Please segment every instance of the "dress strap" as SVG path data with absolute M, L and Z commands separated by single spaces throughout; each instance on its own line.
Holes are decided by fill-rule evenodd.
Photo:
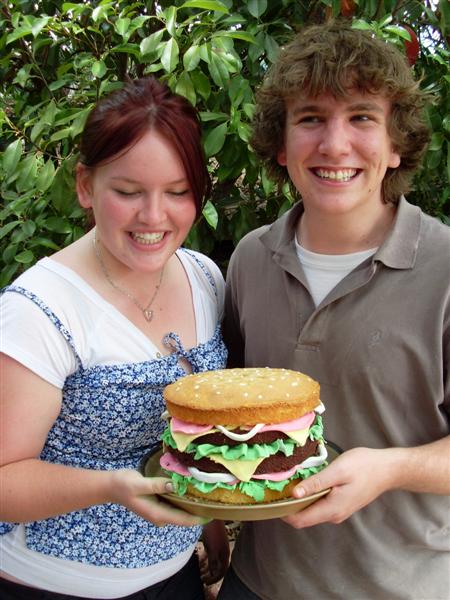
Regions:
M 1 289 L 1 294 L 8 292 L 14 292 L 26 297 L 39 307 L 55 326 L 72 349 L 79 368 L 83 368 L 82 362 L 77 352 L 72 335 L 70 333 L 58 317 L 38 296 L 26 289 L 19 286 L 11 285 Z
M 200 267 L 204 273 L 207 279 L 211 285 L 214 291 L 216 298 L 218 297 L 217 286 L 214 278 L 210 271 L 206 266 L 195 254 L 195 253 L 183 247 L 181 250 L 190 256 Z

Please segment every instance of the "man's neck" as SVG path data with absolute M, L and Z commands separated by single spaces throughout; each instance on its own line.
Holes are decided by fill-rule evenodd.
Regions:
M 396 211 L 396 205 L 386 204 L 374 214 L 368 215 L 325 215 L 312 212 L 306 207 L 297 225 L 296 230 L 297 239 L 302 246 L 308 250 L 323 254 L 347 254 L 379 247 L 386 237 L 392 226 Z

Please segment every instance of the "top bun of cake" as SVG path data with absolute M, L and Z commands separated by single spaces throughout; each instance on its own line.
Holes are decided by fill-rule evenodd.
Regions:
M 196 424 L 219 424 L 227 426 L 252 425 L 259 423 L 280 423 L 295 419 L 315 409 L 320 403 L 320 385 L 307 375 L 292 370 L 263 367 L 265 368 L 241 368 L 210 371 L 188 375 L 167 386 L 164 390 L 164 396 L 169 413 L 176 418 Z

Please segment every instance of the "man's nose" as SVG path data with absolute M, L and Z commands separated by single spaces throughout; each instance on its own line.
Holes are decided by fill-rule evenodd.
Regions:
M 349 128 L 349 124 L 337 119 L 335 120 L 330 120 L 323 129 L 322 139 L 319 144 L 319 152 L 328 156 L 338 156 L 348 154 L 351 149 L 351 138 Z

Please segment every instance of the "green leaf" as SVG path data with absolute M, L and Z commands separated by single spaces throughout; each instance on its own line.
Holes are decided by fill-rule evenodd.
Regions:
M 215 207 L 211 201 L 207 200 L 202 210 L 202 214 L 207 222 L 213 229 L 217 229 L 218 219 L 218 213 Z
M 216 154 L 220 151 L 224 144 L 228 127 L 228 123 L 222 123 L 214 128 L 206 135 L 205 142 L 205 153 L 208 158 Z
M 211 86 L 209 78 L 201 71 L 197 70 L 191 72 L 190 75 L 192 81 L 195 89 L 198 94 L 206 101 L 207 101 L 211 93 Z
M 275 39 L 271 36 L 270 35 L 266 35 L 265 37 L 265 41 L 264 46 L 267 53 L 267 56 L 269 60 L 273 63 L 277 58 L 279 51 L 279 46 Z
M 28 156 L 18 165 L 19 175 L 16 183 L 16 187 L 19 192 L 30 190 L 34 187 L 35 183 L 38 166 L 38 161 L 36 156 L 33 154 Z
M 20 220 L 16 220 L 8 223 L 1 227 L 0 228 L 0 240 L 2 239 L 7 235 L 15 228 L 19 225 L 20 225 L 21 221 Z
M 47 16 L 43 16 L 43 17 L 35 19 L 32 26 L 32 33 L 34 37 L 37 37 L 42 30 L 47 24 L 51 17 Z
M 198 44 L 194 44 L 186 51 L 183 57 L 183 64 L 185 71 L 191 71 L 195 69 L 198 65 L 200 61 L 200 52 Z
M 35 248 L 40 246 L 46 248 L 56 251 L 59 250 L 59 246 L 54 242 L 51 239 L 38 236 L 39 237 L 34 237 L 30 244 L 31 247 Z
M 253 17 L 258 18 L 267 10 L 267 0 L 248 0 L 247 5 L 247 7 L 250 13 Z
M 187 72 L 182 72 L 178 79 L 175 89 L 176 93 L 180 94 L 189 100 L 194 107 L 196 104 L 196 95 L 194 87 L 190 77 Z
M 59 217 L 49 217 L 45 220 L 44 224 L 47 229 L 54 232 L 64 234 L 71 233 L 72 229 L 70 222 L 66 219 Z
M 238 121 L 237 126 L 237 131 L 239 136 L 243 141 L 247 143 L 249 141 L 251 133 L 251 129 L 249 125 L 240 121 Z
M 93 62 L 91 70 L 93 75 L 97 78 L 100 79 L 104 76 L 107 70 L 106 63 L 102 60 L 98 60 Z
M 72 131 L 71 127 L 68 127 L 58 131 L 50 137 L 50 142 L 58 141 L 62 139 L 65 139 L 71 136 Z
M 441 149 L 444 141 L 444 136 L 441 132 L 436 132 L 432 134 L 431 141 L 428 150 L 433 151 L 437 151 Z
M 24 234 L 25 238 L 29 238 L 33 235 L 36 230 L 36 224 L 32 221 L 28 220 L 23 223 L 22 223 L 21 227 Z
M 209 71 L 212 78 L 215 84 L 220 88 L 225 88 L 228 84 L 230 76 L 227 64 L 225 63 L 217 53 L 213 51 L 211 54 L 211 61 L 208 66 Z
M 171 38 L 167 43 L 166 41 L 163 52 L 161 56 L 161 63 L 164 69 L 167 73 L 171 73 L 174 70 L 178 63 L 179 52 L 179 48 L 177 43 L 175 39 Z
M 108 13 L 109 9 L 113 6 L 112 2 L 109 3 L 101 4 L 94 9 L 92 13 L 92 18 L 94 22 L 96 22 L 100 20 L 106 20 Z
M 17 40 L 32 34 L 32 30 L 31 27 L 20 27 L 16 29 L 15 30 L 15 31 L 8 35 L 6 39 L 6 45 L 7 45 Z
M 116 21 L 114 26 L 117 33 L 127 40 L 129 36 L 128 31 L 130 27 L 131 21 L 131 19 L 127 17 L 123 18 L 118 18 Z
M 162 14 L 166 21 L 166 28 L 169 33 L 172 37 L 176 37 L 176 26 L 177 8 L 174 6 L 169 6 Z
M 18 83 L 21 87 L 25 87 L 25 86 L 27 82 L 30 77 L 30 72 L 32 68 L 32 64 L 29 64 L 24 66 L 18 71 L 16 76 L 13 81 L 14 83 Z
M 213 0 L 188 0 L 182 4 L 179 8 L 198 8 L 206 10 L 222 12 L 223 13 L 229 13 L 228 9 L 225 5 L 220 2 Z
M 257 43 L 255 36 L 247 32 L 241 31 L 221 31 L 213 35 L 219 35 L 222 37 L 226 37 L 243 40 L 253 44 Z
M 18 263 L 12 263 L 14 264 L 10 264 L 3 269 L 2 270 L 0 277 L 0 288 L 4 287 L 10 283 L 14 275 L 19 267 Z
M 52 160 L 48 159 L 40 170 L 37 177 L 36 182 L 36 188 L 41 192 L 45 192 L 51 185 L 53 181 L 55 174 L 55 168 Z
M 3 154 L 2 159 L 2 163 L 3 169 L 8 177 L 12 175 L 16 168 L 18 164 L 22 154 L 22 143 L 20 139 L 18 139 L 7 146 L 7 147 Z
M 164 30 L 160 29 L 149 36 L 143 39 L 140 44 L 140 50 L 143 55 L 155 52 L 162 39 L 164 34 Z
M 35 257 L 32 251 L 28 250 L 24 250 L 17 255 L 15 257 L 15 261 L 22 264 L 27 264 L 32 263 L 35 259 Z

